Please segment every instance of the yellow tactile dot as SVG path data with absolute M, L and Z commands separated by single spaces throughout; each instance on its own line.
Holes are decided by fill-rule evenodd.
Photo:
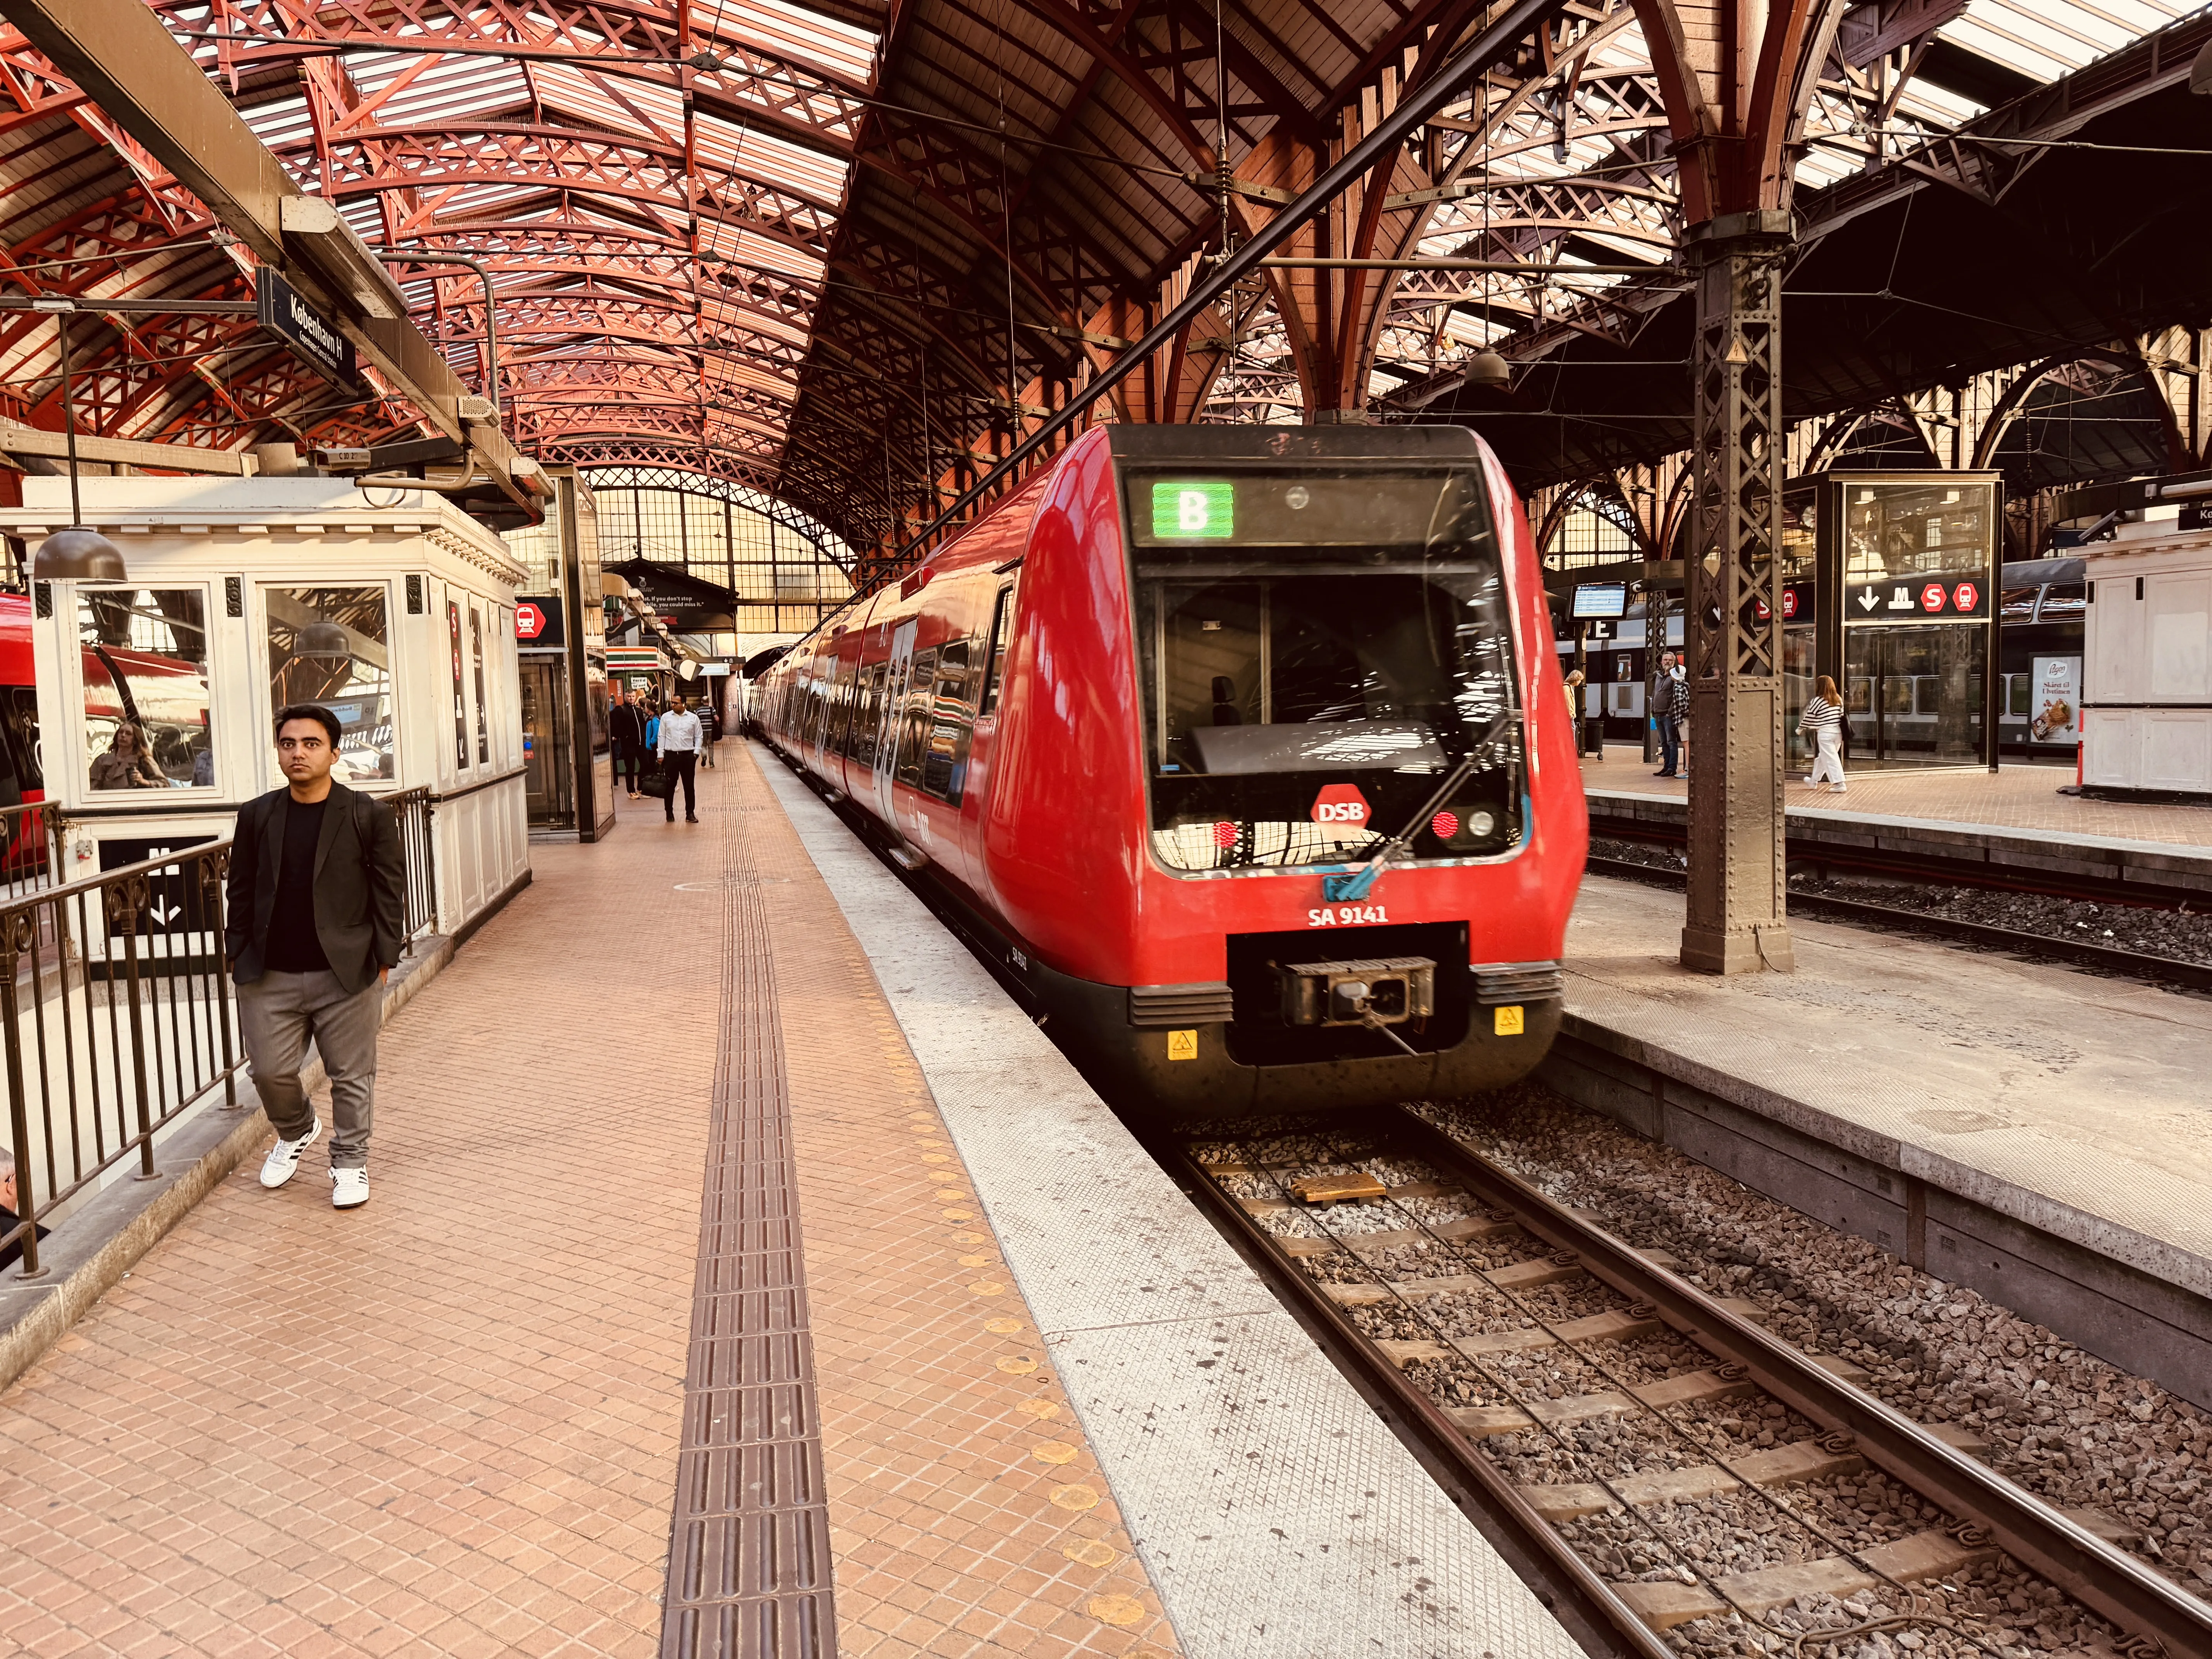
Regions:
M 953 1235 L 954 1243 L 967 1244 L 980 1244 L 988 1242 L 985 1234 L 970 1231 L 962 1231 Z
M 998 1369 L 1010 1375 L 1025 1375 L 1034 1372 L 1037 1368 L 1037 1360 L 1027 1356 L 1002 1356 L 994 1362 Z
M 1049 1502 L 1065 1510 L 1079 1511 L 1095 1508 L 1100 1501 L 1100 1494 L 1092 1487 L 1080 1484 L 1055 1487 L 1049 1496 Z
M 985 1328 L 990 1333 L 1001 1335 L 1019 1334 L 1024 1328 L 1021 1322 L 1009 1318 L 998 1318 L 987 1322 Z
M 1133 1597 L 1118 1595 L 1092 1596 L 1086 1604 L 1090 1615 L 1106 1624 L 1124 1627 L 1133 1626 L 1142 1621 L 1146 1615 L 1143 1604 Z
M 973 1294 L 984 1297 L 996 1297 L 1005 1293 L 1006 1287 L 1003 1283 L 998 1281 L 984 1280 L 971 1283 L 969 1288 Z
M 934 1114 L 925 1111 L 916 1110 L 909 1113 L 909 1118 L 919 1121 L 932 1122 L 935 1121 Z
M 956 1222 L 963 1222 L 974 1219 L 973 1212 L 968 1210 L 947 1208 L 942 1211 L 941 1214 L 945 1219 Z M 964 1241 L 965 1236 L 962 1236 Z
M 927 1164 L 941 1164 L 950 1161 L 950 1154 L 938 1152 L 927 1152 L 919 1155 L 920 1160 Z
M 1060 1408 L 1057 1403 L 1048 1400 L 1029 1399 L 1019 1402 L 1016 1409 L 1039 1419 L 1048 1419 L 1059 1415 Z
M 1066 1443 L 1047 1442 L 1031 1448 L 1030 1455 L 1035 1460 L 1052 1465 L 1064 1465 L 1075 1460 L 1079 1455 L 1077 1448 Z
M 1122 1559 L 1120 1553 L 1101 1540 L 1084 1539 L 1072 1540 L 1061 1546 L 1061 1553 L 1066 1559 L 1081 1565 L 1101 1569 L 1114 1565 Z
M 988 1266 L 993 1263 L 994 1258 L 985 1254 L 964 1254 L 957 1258 L 959 1266 L 972 1268 Z
M 952 1203 L 963 1203 L 974 1201 L 971 1195 L 966 1192 L 956 1190 L 941 1190 L 935 1194 L 940 1201 Z

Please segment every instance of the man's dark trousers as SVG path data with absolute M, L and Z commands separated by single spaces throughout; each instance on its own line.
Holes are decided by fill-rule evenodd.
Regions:
M 1680 739 L 1679 720 L 1672 714 L 1662 714 L 1656 717 L 1658 732 L 1662 749 L 1662 771 L 1669 776 L 1680 772 Z
M 696 750 L 672 750 L 667 751 L 663 757 L 665 765 L 672 770 L 676 780 L 680 781 L 687 819 L 696 816 L 696 774 L 697 754 Z M 672 782 L 665 803 L 667 820 L 673 823 L 676 789 Z

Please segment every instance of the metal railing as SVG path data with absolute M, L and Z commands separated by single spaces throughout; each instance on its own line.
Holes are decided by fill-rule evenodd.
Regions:
M 0 1217 L 0 1251 L 19 1245 L 23 1278 L 40 1275 L 40 1220 L 93 1185 L 103 1174 L 135 1158 L 140 1180 L 155 1176 L 155 1134 L 217 1087 L 227 1109 L 240 1107 L 236 1075 L 245 1062 L 223 959 L 224 884 L 232 842 L 224 840 L 171 851 L 78 881 L 13 896 L 0 903 L 0 1012 L 8 1091 L 8 1134 L 16 1191 L 13 1220 Z
M 381 798 L 395 813 L 406 868 L 406 936 L 411 941 L 434 929 L 437 919 L 436 908 L 434 843 L 432 824 L 435 807 L 432 792 L 428 786 L 419 786 Z
M 0 808 L 0 898 L 10 899 L 59 884 L 64 869 L 64 824 L 58 810 L 52 802 L 36 802 Z

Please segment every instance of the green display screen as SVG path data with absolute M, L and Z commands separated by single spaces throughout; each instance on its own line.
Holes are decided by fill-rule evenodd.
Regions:
M 1154 481 L 1152 487 L 1152 538 L 1166 541 L 1227 538 L 1234 534 L 1235 486 L 1230 480 L 1164 479 Z

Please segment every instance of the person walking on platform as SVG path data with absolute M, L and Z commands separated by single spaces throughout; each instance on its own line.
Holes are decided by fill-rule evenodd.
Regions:
M 672 696 L 670 709 L 658 720 L 655 739 L 657 753 L 664 766 L 672 769 L 675 781 L 680 781 L 685 804 L 684 822 L 696 824 L 696 769 L 703 735 L 699 716 L 688 711 L 684 696 L 678 692 Z M 675 789 L 672 782 L 665 803 L 667 821 L 673 823 Z
M 300 1079 L 307 1044 L 312 1038 L 331 1081 L 334 1131 L 329 1154 L 334 1207 L 354 1208 L 368 1200 L 367 1162 L 384 985 L 406 944 L 404 862 L 394 812 L 383 802 L 331 781 L 342 726 L 335 713 L 317 704 L 295 704 L 279 710 L 273 723 L 279 762 L 289 785 L 248 802 L 238 813 L 228 875 L 225 954 L 238 988 L 240 1030 L 256 1085 L 277 1138 L 260 1171 L 264 1188 L 279 1188 L 295 1175 L 301 1154 L 323 1130 Z
M 1815 740 L 1815 758 L 1806 781 L 1809 787 L 1827 777 L 1832 793 L 1846 793 L 1847 785 L 1842 763 L 1843 712 L 1838 690 L 1832 678 L 1823 674 L 1818 678 L 1816 694 L 1807 704 L 1799 724 L 1800 733 L 1810 733 Z
M 607 718 L 608 732 L 612 748 L 614 772 L 618 786 L 627 775 L 629 799 L 636 799 L 641 797 L 637 784 L 646 748 L 646 725 L 644 716 L 634 702 L 625 702 L 620 687 L 611 690 L 611 702 Z
M 1662 767 L 1655 775 L 1672 779 L 1680 775 L 1681 731 L 1689 712 L 1689 696 L 1686 677 L 1674 652 L 1662 653 L 1660 674 L 1656 688 L 1656 719 L 1662 747 Z
M 720 735 L 720 720 L 711 695 L 702 697 L 696 712 L 701 723 L 702 736 L 701 753 L 704 766 L 710 769 L 715 766 L 715 745 Z

